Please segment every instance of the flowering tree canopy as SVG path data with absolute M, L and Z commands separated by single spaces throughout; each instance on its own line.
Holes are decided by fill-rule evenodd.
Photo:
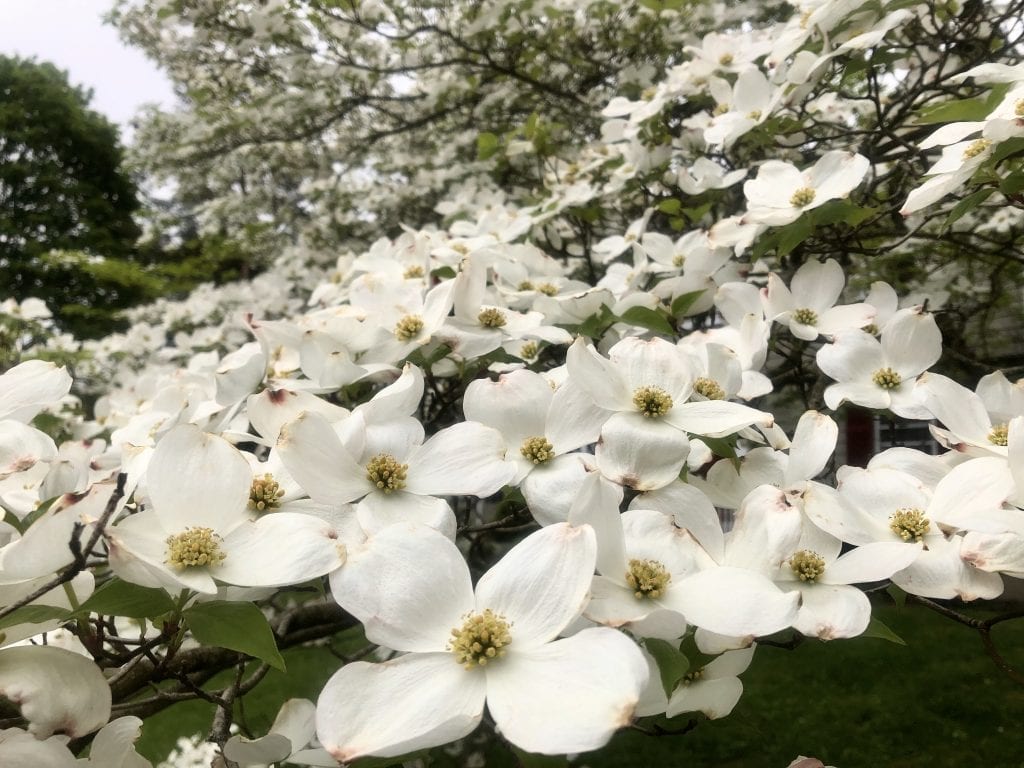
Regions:
M 1021 357 L 1007 285 L 1019 285 L 1024 104 L 1021 3 L 814 0 L 796 4 L 575 0 L 457 3 L 122 0 L 111 13 L 122 32 L 167 68 L 185 102 L 181 110 L 143 115 L 133 154 L 140 169 L 175 183 L 211 232 L 242 233 L 255 222 L 274 233 L 278 256 L 263 275 L 132 310 L 131 330 L 88 343 L 50 331 L 47 307 L 13 296 L 1 305 L 7 370 L 0 375 L 0 689 L 0 759 L 63 767 L 90 744 L 89 765 L 148 766 L 132 747 L 147 716 L 190 697 L 216 705 L 209 738 L 224 765 L 389 765 L 482 732 L 525 754 L 564 755 L 602 748 L 618 729 L 693 713 L 724 718 L 736 704 L 759 641 L 841 640 L 879 629 L 867 593 L 880 588 L 957 616 L 935 602 L 998 598 L 1006 577 L 1024 576 L 1024 391 L 1012 374 Z M 235 707 L 293 647 L 341 638 L 348 649 L 316 699 L 287 701 L 268 734 L 232 735 Z M 862 412 L 931 423 L 936 452 L 892 447 L 855 467 L 837 447 L 844 419 Z M 990 655 L 1020 683 L 987 633 L 999 617 L 978 623 Z

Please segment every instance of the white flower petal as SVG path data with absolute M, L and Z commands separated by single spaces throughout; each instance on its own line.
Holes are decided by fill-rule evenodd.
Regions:
M 505 461 L 506 445 L 499 431 L 475 422 L 462 422 L 438 432 L 410 455 L 406 491 L 423 495 L 471 495 L 486 497 L 495 493 L 512 480 L 516 472 L 515 464 Z
M 828 564 L 821 579 L 822 584 L 854 584 L 880 581 L 890 578 L 892 574 L 909 566 L 920 554 L 922 547 L 896 541 L 883 541 L 863 544 L 841 556 L 834 562 Z
M 208 527 L 218 531 L 228 530 L 245 517 L 252 478 L 252 473 L 248 464 L 237 449 L 221 437 L 204 432 L 194 425 L 183 424 L 174 427 L 163 436 L 153 452 L 146 472 L 148 496 L 165 529 L 174 533 L 193 526 Z
M 802 596 L 802 603 L 794 627 L 806 636 L 816 637 L 825 640 L 854 637 L 863 633 L 870 622 L 871 607 L 867 596 L 859 589 L 844 585 L 808 584 L 799 583 L 796 587 Z
M 795 619 L 800 598 L 797 592 L 783 592 L 768 578 L 756 572 L 732 567 L 709 568 L 685 579 L 671 589 L 663 602 L 681 611 L 688 622 L 718 634 L 740 637 L 748 635 L 761 636 L 770 634 L 790 626 Z
M 363 622 L 367 637 L 372 641 L 396 650 L 428 652 L 445 650 L 449 641 L 451 629 L 461 626 L 464 616 L 473 609 L 474 601 L 469 573 L 461 553 L 447 537 L 424 525 L 391 525 L 370 537 L 361 549 L 350 551 L 346 564 L 330 575 L 332 595 L 341 607 Z
M 666 716 L 670 718 L 686 712 L 701 712 L 711 719 L 717 719 L 729 715 L 742 695 L 743 687 L 741 681 L 736 677 L 725 677 L 716 679 L 698 680 L 686 685 L 680 685 L 672 694 L 666 708 Z
M 668 486 L 641 494 L 634 499 L 629 507 L 656 510 L 672 518 L 676 526 L 689 531 L 715 561 L 720 562 L 724 554 L 724 536 L 718 514 L 708 497 L 699 488 L 676 480 Z
M 556 642 L 520 651 L 513 642 L 506 658 L 486 669 L 488 707 L 503 737 L 526 751 L 541 754 L 562 754 L 589 751 L 605 745 L 616 730 L 630 724 L 649 676 L 648 667 L 638 647 L 621 632 L 605 628 L 591 628 Z
M 0 694 L 16 704 L 29 724 L 29 731 L 39 738 L 44 739 L 55 733 L 62 733 L 72 738 L 83 736 L 100 728 L 110 718 L 111 704 L 111 691 L 101 671 L 91 659 L 74 652 L 51 646 L 17 646 L 0 650 Z
M 486 679 L 481 670 L 464 670 L 450 652 L 409 654 L 380 664 L 357 662 L 344 666 L 327 682 L 317 702 L 316 726 L 318 740 L 337 761 L 347 763 L 366 755 L 393 757 L 444 744 L 467 735 L 475 729 L 482 716 L 486 693 Z
M 294 585 L 326 574 L 345 563 L 346 549 L 336 530 L 322 519 L 301 513 L 276 512 L 265 515 L 254 521 L 246 521 L 224 537 L 223 548 L 226 554 L 225 561 L 211 570 L 217 580 L 241 586 L 261 587 Z
M 376 491 L 369 494 L 356 505 L 356 512 L 359 523 L 367 535 L 372 535 L 389 526 L 398 523 L 416 523 L 435 529 L 454 541 L 456 529 L 456 521 L 452 509 L 444 499 L 431 496 L 422 496 L 401 491 L 388 494 Z
M 367 479 L 366 471 L 344 447 L 331 425 L 320 415 L 310 412 L 303 412 L 298 418 L 282 427 L 277 446 L 281 460 L 294 479 L 314 500 L 323 504 L 338 505 L 357 499 L 374 489 L 373 484 Z
M 581 485 L 591 469 L 595 467 L 593 454 L 570 453 L 556 457 L 543 465 L 535 467 L 523 480 L 520 487 L 531 513 L 536 521 L 542 525 L 547 525 L 568 520 L 571 507 L 578 495 Z
M 66 369 L 41 360 L 28 360 L 17 365 L 0 375 L 0 419 L 10 419 L 20 422 L 29 422 L 46 406 L 55 403 L 70 391 L 72 380 Z
M 663 420 L 647 418 L 636 412 L 622 412 L 614 414 L 605 424 L 596 451 L 596 461 L 603 475 L 619 484 L 643 491 L 664 487 L 677 478 L 685 463 L 689 448 L 689 442 L 685 433 Z
M 574 527 L 564 522 L 545 527 L 531 534 L 516 545 L 478 581 L 476 592 L 477 611 L 491 610 L 505 618 L 511 624 L 512 640 L 517 649 L 533 648 L 554 638 L 581 612 L 586 602 L 595 565 L 597 544 L 594 530 L 588 526 Z
M 835 449 L 838 435 L 838 426 L 832 418 L 816 411 L 807 411 L 801 416 L 794 434 L 784 475 L 784 483 L 788 486 L 799 481 L 812 479 L 818 475 L 828 463 Z
M 705 401 L 683 403 L 672 408 L 664 418 L 667 422 L 692 434 L 709 437 L 725 437 L 754 424 L 769 427 L 774 423 L 773 415 L 740 404 L 722 400 L 709 400 Z

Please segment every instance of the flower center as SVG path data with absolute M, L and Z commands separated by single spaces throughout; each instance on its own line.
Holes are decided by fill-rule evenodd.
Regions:
M 634 406 L 646 417 L 659 417 L 664 415 L 673 407 L 672 397 L 660 387 L 652 386 L 645 386 L 635 389 L 632 400 Z
M 1020 99 L 1015 102 L 1014 112 L 1016 116 L 1024 118 L 1024 99 Z
M 917 508 L 899 508 L 890 517 L 890 529 L 904 541 L 920 541 L 929 528 L 929 521 L 924 515 L 923 511 Z
M 729 53 L 723 53 L 719 58 L 719 64 L 723 66 L 728 66 L 732 64 L 734 60 L 733 54 Z
M 724 400 L 726 395 L 724 389 L 713 379 L 706 377 L 698 377 L 693 384 L 693 390 L 704 397 L 709 400 Z
M 401 464 L 390 454 L 381 453 L 374 456 L 367 464 L 367 479 L 386 494 L 403 489 L 405 485 L 406 475 L 408 468 L 408 464 Z
M 395 327 L 394 332 L 395 337 L 400 341 L 409 341 L 416 337 L 422 330 L 424 326 L 424 320 L 418 315 L 407 315 L 398 321 Z
M 1008 424 L 1000 424 L 1002 425 L 993 426 L 988 435 L 988 439 L 991 444 L 1004 447 L 1008 445 Z
M 520 349 L 520 357 L 526 360 L 532 359 L 536 357 L 538 352 L 538 344 L 534 341 L 529 341 L 524 343 Z
M 522 455 L 535 465 L 544 463 L 552 459 L 555 455 L 552 444 L 543 436 L 529 437 L 523 442 L 520 450 Z
M 821 576 L 825 569 L 825 560 L 821 556 L 814 552 L 807 550 L 799 550 L 792 555 L 789 560 L 790 566 L 794 574 L 802 581 L 815 582 Z
M 761 110 L 752 110 L 747 114 L 747 118 L 755 121 L 760 119 L 762 114 Z
M 880 331 L 878 327 L 875 323 L 870 323 L 862 328 L 863 331 L 873 336 L 877 336 Z
M 808 187 L 803 187 L 796 190 L 792 195 L 790 199 L 790 205 L 797 207 L 804 207 L 814 201 L 817 192 L 812 188 Z
M 420 278 L 424 276 L 425 272 L 423 267 L 419 265 L 413 265 L 408 267 L 404 271 L 403 276 L 405 279 Z
M 211 528 L 203 527 L 191 527 L 180 533 L 166 538 L 167 550 L 166 562 L 173 567 L 180 568 L 197 567 L 220 564 L 226 557 L 220 546 L 221 539 Z
M 963 151 L 963 156 L 964 160 L 976 157 L 986 151 L 991 146 L 992 142 L 987 139 L 982 138 L 974 141 Z
M 872 381 L 881 388 L 887 390 L 895 389 L 901 385 L 902 381 L 900 374 L 895 371 L 890 367 L 887 367 L 876 370 L 872 376 Z
M 248 509 L 261 512 L 278 508 L 280 504 L 280 500 L 286 493 L 273 478 L 269 472 L 259 477 L 254 477 L 250 489 Z
M 718 116 L 728 113 L 730 110 L 730 105 L 727 103 L 721 103 L 717 104 L 713 111 L 713 115 Z
M 625 575 L 625 579 L 630 588 L 634 590 L 634 596 L 638 599 L 648 598 L 653 599 L 662 596 L 671 579 L 671 575 L 660 561 L 643 559 L 630 559 L 629 564 L 629 569 Z
M 482 613 L 468 615 L 461 627 L 452 629 L 448 649 L 454 653 L 457 661 L 467 669 L 481 667 L 505 654 L 505 648 L 511 641 L 508 622 L 489 608 Z
M 517 285 L 517 290 L 522 291 L 530 291 L 535 290 L 535 286 L 532 282 L 528 280 L 524 280 Z
M 547 296 L 554 296 L 558 294 L 558 288 L 554 285 L 550 283 L 544 283 L 537 286 L 537 290 L 541 293 Z
M 673 256 L 672 264 L 676 268 L 683 267 L 685 263 L 685 256 L 681 254 L 677 254 Z
M 505 314 L 496 308 L 487 308 L 481 310 L 477 317 L 478 321 L 482 326 L 492 328 L 500 328 L 506 325 L 507 321 Z
M 807 308 L 799 308 L 794 311 L 792 317 L 797 323 L 810 326 L 816 325 L 818 321 L 818 315 L 814 310 Z
M 680 681 L 682 685 L 689 685 L 696 681 L 701 679 L 704 675 L 705 668 L 703 667 L 686 673 Z

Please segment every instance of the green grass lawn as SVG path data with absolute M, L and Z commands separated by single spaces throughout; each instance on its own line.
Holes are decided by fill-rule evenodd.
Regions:
M 985 654 L 976 632 L 917 606 L 877 606 L 875 615 L 907 641 L 906 647 L 870 637 L 827 643 L 808 641 L 793 650 L 761 647 L 743 678 L 746 692 L 730 717 L 702 723 L 685 735 L 653 737 L 633 731 L 621 732 L 604 751 L 579 757 L 575 764 L 599 768 L 631 766 L 741 768 L 782 768 L 799 754 L 812 755 L 841 768 L 938 768 L 981 765 L 997 768 L 1024 768 L 1024 688 L 1003 675 Z M 272 673 L 245 703 L 246 717 L 255 730 L 266 729 L 283 699 L 295 696 L 313 697 L 338 663 L 324 649 L 308 649 L 287 653 L 289 674 Z M 146 722 L 139 750 L 155 761 L 165 758 L 179 735 L 208 731 L 212 709 L 205 703 L 178 704 Z M 993 635 L 1008 662 L 1024 669 L 1024 619 L 999 625 Z M 514 764 L 505 752 L 505 760 L 493 753 L 487 764 Z M 684 726 L 688 715 L 676 719 Z

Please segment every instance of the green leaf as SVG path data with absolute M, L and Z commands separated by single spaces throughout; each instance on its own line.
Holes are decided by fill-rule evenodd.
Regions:
M 686 313 L 700 297 L 704 294 L 706 289 L 694 291 L 681 294 L 672 301 L 671 308 L 671 315 L 676 318 L 684 317 Z
M 664 640 L 650 638 L 644 641 L 644 647 L 654 658 L 658 666 L 661 682 L 666 695 L 671 695 L 677 684 L 689 670 L 690 666 L 688 658 L 680 650 L 678 646 Z
M 1019 153 L 1024 152 L 1024 137 L 1015 137 L 999 143 L 993 151 L 992 155 L 988 162 L 993 165 L 997 165 L 1005 159 Z
M 240 652 L 266 662 L 278 670 L 285 671 L 285 663 L 277 648 L 273 633 L 262 611 L 252 603 L 220 601 L 212 601 L 197 604 L 185 610 L 183 615 L 193 635 L 198 642 Z
M 682 204 L 680 200 L 675 198 L 662 201 L 658 206 L 658 210 L 663 213 L 671 215 L 675 215 L 680 212 Z
M 867 219 L 877 211 L 873 208 L 859 206 L 847 200 L 831 200 L 812 212 L 814 225 L 829 225 L 839 223 L 845 223 L 851 226 L 855 226 Z
M 1019 172 L 1015 172 L 1002 179 L 999 186 L 999 190 L 1005 195 L 1010 196 L 1017 195 L 1024 190 L 1024 173 Z
M 953 208 L 942 226 L 943 230 L 947 229 L 954 223 L 962 217 L 979 206 L 983 202 L 995 191 L 993 187 L 987 187 L 978 190 L 959 201 Z
M 777 255 L 781 257 L 788 254 L 813 233 L 814 227 L 812 217 L 804 215 L 796 221 L 788 225 L 780 230 L 777 251 Z
M 115 577 L 97 589 L 79 608 L 75 614 L 88 614 L 111 615 L 137 619 L 153 618 L 174 610 L 174 603 L 164 590 L 140 586 Z
M 905 606 L 907 594 L 903 589 L 894 584 L 890 584 L 886 589 L 886 593 L 892 598 L 897 607 L 902 608 Z
M 968 99 L 944 102 L 926 107 L 918 113 L 916 123 L 921 125 L 928 124 L 969 121 L 980 121 L 985 119 L 990 111 L 987 100 L 982 98 Z
M 867 637 L 881 639 L 900 645 L 907 646 L 906 642 L 881 621 L 874 617 L 872 617 L 869 624 L 862 637 Z
M 55 620 L 61 620 L 69 618 L 71 614 L 67 609 L 48 605 L 26 605 L 15 610 L 0 620 L 0 630 L 23 624 L 37 624 Z
M 442 266 L 431 271 L 431 277 L 441 280 L 442 279 L 450 279 L 456 277 L 456 272 L 451 266 Z
M 477 140 L 477 160 L 487 160 L 499 151 L 501 144 L 499 137 L 492 133 L 485 132 L 478 135 Z
M 657 311 L 643 306 L 635 306 L 626 310 L 620 317 L 623 322 L 643 327 L 658 333 L 670 336 L 675 336 L 676 332 L 664 315 Z
M 705 436 L 695 435 L 693 436 L 705 443 L 712 451 L 716 455 L 728 459 L 733 465 L 738 473 L 740 469 L 740 463 L 733 440 L 729 438 L 713 438 Z

